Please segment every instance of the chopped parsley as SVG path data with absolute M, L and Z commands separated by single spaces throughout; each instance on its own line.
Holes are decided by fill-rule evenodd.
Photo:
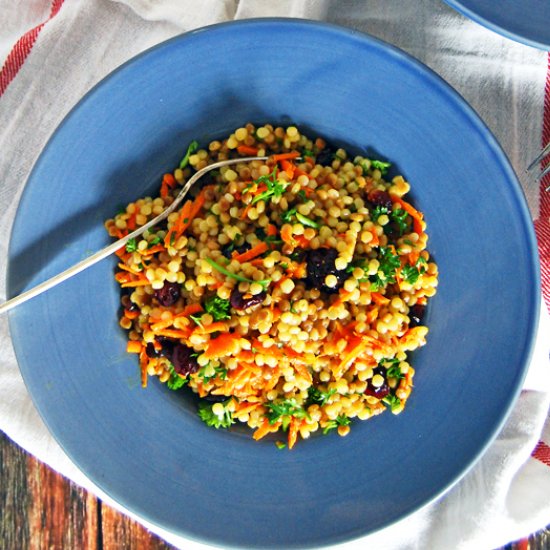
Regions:
M 274 424 L 279 421 L 282 421 L 282 426 L 285 431 L 287 429 L 291 419 L 291 417 L 298 418 L 308 418 L 309 416 L 307 412 L 302 406 L 297 403 L 295 398 L 288 398 L 283 400 L 275 401 L 265 404 L 269 411 L 266 416 L 270 424 Z
M 303 149 L 302 153 L 302 157 L 315 157 L 315 153 L 311 150 L 307 149 Z
M 336 393 L 336 389 L 333 388 L 326 391 L 322 391 L 317 388 L 311 385 L 308 391 L 308 402 L 309 402 L 321 405 L 326 405 L 331 397 Z
M 391 164 L 390 162 L 386 162 L 375 159 L 371 159 L 371 168 L 377 169 L 380 170 L 381 174 L 384 175 L 386 174 Z
M 278 449 L 282 450 L 282 449 L 286 448 L 286 444 L 284 442 L 280 441 L 276 441 L 275 444 Z
M 265 290 L 270 283 L 271 283 L 271 279 L 267 279 L 259 281 L 254 281 L 245 277 L 231 272 L 210 258 L 204 259 L 213 267 L 218 271 L 223 274 L 236 280 L 243 282 L 253 283 L 255 282 L 261 285 Z
M 389 209 L 386 206 L 378 205 L 371 211 L 370 215 L 371 219 L 376 222 L 381 215 L 389 215 L 390 213 Z
M 188 148 L 185 155 L 181 161 L 180 160 L 179 168 L 183 170 L 188 164 L 189 163 L 189 159 L 192 154 L 197 151 L 199 145 L 197 141 L 193 140 L 188 147 Z
M 400 361 L 395 357 L 390 359 L 385 358 L 381 360 L 378 364 L 378 366 L 381 366 L 387 369 L 386 374 L 388 378 L 396 378 L 400 379 L 404 377 L 401 371 L 400 365 Z
M 382 400 L 383 403 L 387 405 L 390 409 L 392 413 L 400 412 L 402 409 L 402 403 L 400 399 L 396 396 L 395 395 L 390 393 L 385 397 Z
M 379 250 L 378 260 L 380 265 L 378 271 L 375 275 L 369 277 L 373 289 L 376 290 L 396 282 L 396 270 L 401 266 L 399 256 L 393 253 L 390 247 L 381 247 Z
M 197 325 L 201 327 L 203 326 L 202 323 L 201 318 L 202 320 L 202 314 L 200 315 L 195 315 L 191 314 L 193 315 L 189 315 L 189 318 L 194 321 Z
M 284 212 L 281 214 L 281 218 L 284 223 L 292 223 L 292 218 L 297 214 L 297 210 L 294 208 Z
M 137 251 L 138 249 L 137 242 L 135 238 L 132 238 L 127 241 L 126 246 L 125 248 L 128 253 L 132 253 Z
M 399 235 L 403 235 L 407 229 L 407 222 L 409 215 L 406 211 L 400 208 L 392 210 L 390 217 L 393 222 L 394 221 L 399 231 Z
M 147 248 L 151 248 L 156 245 L 160 243 L 161 243 L 162 240 L 161 237 L 157 236 L 150 241 L 149 242 Z
M 228 319 L 230 318 L 230 304 L 229 300 L 221 298 L 217 295 L 214 295 L 206 300 L 204 305 L 206 313 L 208 313 L 213 316 L 214 321 L 218 321 Z
M 420 271 L 415 267 L 410 265 L 411 264 L 406 264 L 401 270 L 401 275 L 404 281 L 412 285 L 418 281 L 420 275 Z
M 203 381 L 206 384 L 215 378 L 219 378 L 221 380 L 227 380 L 227 368 L 219 366 L 217 367 L 213 367 L 209 364 L 198 370 L 198 375 Z
M 235 421 L 233 418 L 231 411 L 228 410 L 227 405 L 232 401 L 230 397 L 228 400 L 222 403 L 209 403 L 205 401 L 200 402 L 198 414 L 201 419 L 209 426 L 217 429 L 222 428 L 229 428 Z M 220 408 L 216 405 L 222 405 L 223 409 L 223 415 L 218 415 L 213 411 L 213 407 Z
M 281 197 L 288 184 L 280 182 L 276 179 L 277 167 L 275 167 L 272 173 L 266 176 L 261 176 L 252 183 L 255 184 L 263 184 L 266 186 L 266 190 L 252 198 L 251 206 L 261 200 L 265 201 L 274 197 Z
M 325 435 L 329 433 L 333 430 L 338 428 L 340 426 L 347 426 L 351 423 L 351 419 L 344 415 L 339 415 L 336 419 L 328 421 L 327 425 L 324 427 L 323 432 Z
M 316 229 L 320 229 L 320 224 L 303 215 L 298 212 L 297 211 L 296 216 L 297 220 L 303 225 Z
M 168 388 L 172 390 L 177 390 L 184 386 L 188 382 L 188 378 L 182 377 L 175 371 L 173 366 L 169 363 L 168 369 L 170 373 L 170 377 L 167 382 Z

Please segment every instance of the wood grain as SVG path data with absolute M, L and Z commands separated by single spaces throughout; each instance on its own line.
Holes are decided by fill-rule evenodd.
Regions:
M 106 505 L 89 493 L 55 472 L 21 449 L 0 432 L 0 550 L 172 550 L 172 547 L 137 523 Z
M 174 548 L 136 522 L 121 514 L 35 459 L 12 442 L 0 431 L 0 550 L 173 550 Z M 523 540 L 508 544 L 502 550 L 550 550 L 550 527 L 540 531 Z

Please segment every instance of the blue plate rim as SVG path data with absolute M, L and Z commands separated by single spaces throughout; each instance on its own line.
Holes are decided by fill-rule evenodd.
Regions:
M 476 12 L 464 6 L 460 0 L 442 0 L 449 6 L 466 17 L 488 29 L 504 37 L 519 43 L 538 49 L 545 51 L 550 51 L 550 35 L 548 41 L 549 42 L 543 42 L 515 32 L 481 16 Z
M 70 109 L 48 139 L 30 172 L 19 202 L 23 202 L 30 191 L 28 183 L 39 170 L 41 162 L 54 142 L 56 136 L 70 119 L 72 114 L 121 72 L 155 51 L 193 38 L 195 34 L 213 31 L 220 28 L 231 27 L 240 28 L 249 26 L 277 24 L 316 27 L 321 30 L 341 34 L 344 38 L 364 41 L 389 54 L 427 78 L 451 99 L 453 103 L 486 140 L 487 146 L 496 158 L 500 167 L 506 175 L 509 188 L 515 199 L 518 215 L 525 227 L 524 242 L 530 250 L 531 268 L 535 284 L 530 287 L 528 300 L 534 313 L 528 324 L 530 337 L 525 343 L 524 365 L 518 372 L 517 383 L 514 394 L 509 397 L 507 406 L 494 430 L 487 435 L 485 444 L 445 485 L 430 498 L 410 506 L 410 510 L 399 518 L 391 520 L 375 529 L 341 533 L 320 545 L 308 546 L 300 545 L 300 548 L 322 547 L 353 540 L 377 533 L 433 503 L 447 493 L 476 465 L 499 434 L 508 419 L 520 393 L 535 346 L 541 304 L 540 281 L 540 269 L 537 244 L 534 228 L 523 190 L 506 154 L 482 118 L 457 90 L 432 69 L 405 51 L 368 33 L 328 22 L 286 17 L 266 17 L 221 22 L 191 30 L 154 45 L 121 64 L 98 82 Z M 172 527 L 139 511 L 138 515 L 151 524 L 193 541 L 205 544 L 222 544 L 217 541 L 181 530 L 177 532 Z M 104 480 L 96 480 L 89 477 L 90 481 L 111 499 L 134 514 L 132 503 L 127 503 L 123 496 L 113 496 Z M 58 434 L 51 431 L 46 412 L 37 407 L 33 398 L 33 403 L 52 436 L 75 465 L 80 469 L 78 462 L 65 447 Z M 10 244 L 8 248 L 8 268 L 6 272 L 6 287 L 9 295 L 11 272 L 9 259 L 12 254 L 11 235 L 10 231 Z M 14 313 L 8 314 L 10 333 L 13 334 Z M 273 548 L 265 543 L 261 545 L 249 545 L 248 548 Z M 28 391 L 27 379 L 20 368 L 25 385 Z M 227 548 L 244 548 L 226 543 Z M 14 340 L 16 358 L 20 355 Z M 13 232 L 17 218 L 17 212 L 12 227 Z

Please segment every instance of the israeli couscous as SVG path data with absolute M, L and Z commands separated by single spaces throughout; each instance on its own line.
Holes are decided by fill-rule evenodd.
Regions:
M 277 445 L 292 448 L 298 437 L 305 439 L 315 432 L 348 434 L 353 419 L 364 420 L 388 410 L 401 413 L 411 392 L 414 372 L 406 354 L 424 344 L 428 328 L 421 323 L 427 302 L 436 292 L 439 273 L 426 248 L 428 238 L 423 216 L 405 197 L 410 187 L 402 176 L 388 177 L 389 163 L 360 156 L 350 157 L 344 149 L 332 147 L 322 138 L 310 139 L 293 126 L 284 127 L 245 125 L 226 138 L 200 149 L 194 141 L 176 170 L 163 176 L 158 198 L 146 197 L 133 202 L 105 224 L 110 236 L 120 238 L 166 209 L 193 172 L 216 161 L 243 156 L 271 156 L 267 159 L 238 164 L 206 175 L 193 191 L 195 195 L 162 224 L 120 249 L 116 279 L 122 289 L 120 325 L 129 332 L 128 351 L 138 353 L 144 387 L 151 375 L 175 390 L 187 386 L 202 398 L 198 414 L 210 427 L 227 428 L 239 421 L 253 429 L 253 439 L 284 432 L 286 443 L 276 440 Z

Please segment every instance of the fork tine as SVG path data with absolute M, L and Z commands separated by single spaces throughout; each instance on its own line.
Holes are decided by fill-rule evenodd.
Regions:
M 550 153 L 550 143 L 548 143 L 541 152 L 531 163 L 527 168 L 526 171 L 531 171 L 544 157 Z
M 550 164 L 548 164 L 542 171 L 539 175 L 538 178 L 540 180 L 546 175 L 549 173 L 550 173 Z M 550 189 L 550 186 L 546 189 L 546 190 Z

